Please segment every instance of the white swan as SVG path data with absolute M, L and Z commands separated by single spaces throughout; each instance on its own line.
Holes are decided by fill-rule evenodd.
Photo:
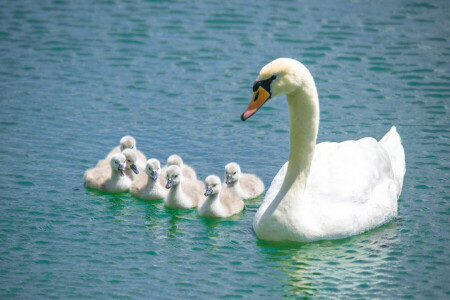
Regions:
M 108 165 L 110 160 L 112 156 L 113 155 L 117 153 L 121 153 L 126 149 L 132 149 L 136 151 L 137 159 L 136 165 L 137 165 L 139 169 L 143 171 L 145 169 L 145 165 L 147 160 L 144 154 L 140 151 L 136 149 L 136 140 L 131 136 L 123 136 L 120 141 L 120 145 L 111 150 L 108 154 L 103 160 L 99 160 L 96 166 L 98 167 Z
M 264 184 L 260 178 L 255 175 L 251 174 L 242 173 L 239 165 L 235 162 L 231 162 L 225 166 L 225 179 L 224 190 L 234 190 L 237 195 L 243 199 L 250 199 L 255 198 L 259 196 L 264 193 Z
M 205 196 L 208 196 L 206 200 L 202 205 L 198 207 L 198 212 L 200 216 L 210 218 L 224 218 L 229 217 L 240 212 L 244 209 L 244 203 L 237 193 L 232 189 L 222 189 L 222 185 L 221 181 L 219 177 L 214 175 L 210 175 L 205 179 L 205 183 L 206 189 Z
M 288 163 L 278 172 L 265 196 L 264 201 L 254 217 L 253 226 L 255 233 L 260 239 L 276 241 L 287 240 L 305 242 L 327 239 L 338 239 L 361 233 L 386 223 L 397 215 L 397 200 L 401 192 L 405 168 L 405 157 L 400 137 L 394 127 L 378 142 L 372 138 L 364 138 L 357 141 L 347 141 L 340 143 L 325 142 L 316 146 L 316 141 L 319 122 L 319 106 L 317 90 L 312 76 L 305 66 L 293 59 L 280 58 L 264 66 L 253 86 L 254 95 L 248 107 L 240 117 L 244 121 L 254 114 L 269 98 L 286 93 L 289 110 L 290 136 L 290 151 Z
M 196 180 L 197 180 L 197 176 L 195 170 L 191 167 L 188 165 L 184 164 L 183 160 L 182 159 L 179 155 L 173 154 L 167 159 L 167 165 L 163 167 L 161 172 L 160 181 L 161 185 L 166 185 L 167 181 L 166 180 L 166 172 L 168 167 L 174 165 L 176 165 L 182 169 L 183 176 L 185 179 Z
M 130 189 L 130 193 L 134 195 L 139 198 L 146 200 L 162 200 L 166 197 L 168 193 L 167 189 L 163 188 L 159 182 L 158 177 L 161 172 L 160 164 L 159 160 L 152 158 L 147 161 L 146 166 L 145 173 L 141 173 L 132 183 Z
M 205 198 L 203 194 L 204 188 L 203 183 L 198 180 L 185 179 L 182 173 L 181 168 L 176 165 L 172 165 L 167 168 L 167 181 L 166 188 L 170 190 L 167 196 L 164 201 L 165 205 L 170 208 L 175 209 L 185 209 L 197 207 L 199 205 L 203 204 Z
M 124 155 L 120 153 L 112 155 L 110 162 L 110 166 L 98 167 L 93 168 L 86 171 L 84 175 L 85 186 L 93 189 L 100 190 L 110 193 L 119 193 L 124 192 L 128 190 L 131 184 L 131 179 L 123 174 L 126 167 L 126 159 Z

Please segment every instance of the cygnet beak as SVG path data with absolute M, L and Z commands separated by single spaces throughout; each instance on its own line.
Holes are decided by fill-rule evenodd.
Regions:
M 206 189 L 205 193 L 204 194 L 205 196 L 209 196 L 213 191 L 211 186 L 207 186 Z
M 152 172 L 151 170 L 151 176 L 153 180 L 157 180 L 158 176 L 158 173 L 157 172 L 153 170 Z
M 173 179 L 168 179 L 168 181 L 166 185 L 166 188 L 169 189 L 172 187 L 173 183 Z
M 139 172 L 135 164 L 133 164 L 129 167 L 132 169 L 135 174 L 139 174 Z
M 231 184 L 232 182 L 232 175 L 230 174 L 228 174 L 226 180 L 226 184 Z
M 124 170 L 126 166 L 126 164 L 124 163 L 122 164 L 120 164 L 118 168 L 119 174 L 120 176 L 124 176 Z

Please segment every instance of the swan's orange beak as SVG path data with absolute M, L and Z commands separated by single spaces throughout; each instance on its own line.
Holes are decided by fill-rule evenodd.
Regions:
M 259 110 L 259 109 L 271 96 L 271 94 L 262 87 L 260 85 L 259 87 L 254 93 L 251 101 L 246 110 L 242 113 L 241 118 L 242 121 L 245 121 Z

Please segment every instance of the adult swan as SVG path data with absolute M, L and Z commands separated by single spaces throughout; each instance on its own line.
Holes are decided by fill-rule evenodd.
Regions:
M 316 145 L 319 122 L 319 107 L 318 94 L 313 77 L 305 66 L 296 60 L 285 58 L 279 58 L 264 66 L 253 86 L 253 98 L 240 118 L 244 121 L 254 114 L 267 100 L 281 94 L 286 94 L 289 110 L 290 134 L 290 148 L 289 161 L 285 164 L 274 178 L 262 204 L 254 217 L 253 226 L 255 233 L 261 240 L 280 241 L 285 240 L 303 242 L 330 239 L 338 239 L 358 234 L 386 223 L 397 215 L 397 200 L 401 192 L 405 170 L 405 156 L 400 137 L 394 126 L 379 142 L 368 137 L 355 141 L 347 141 L 340 143 L 325 142 Z

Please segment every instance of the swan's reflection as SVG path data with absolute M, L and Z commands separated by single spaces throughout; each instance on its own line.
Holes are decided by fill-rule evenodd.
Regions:
M 375 273 L 378 269 L 383 268 L 391 251 L 390 248 L 394 247 L 397 242 L 397 222 L 392 222 L 381 227 L 363 234 L 336 241 L 321 241 L 307 244 L 281 243 L 258 241 L 261 250 L 265 256 L 269 265 L 273 265 L 288 276 L 281 280 L 286 297 L 306 297 L 329 296 L 332 291 L 341 291 L 349 286 L 356 286 L 360 284 L 367 284 L 371 289 L 370 280 L 374 287 L 379 280 Z

